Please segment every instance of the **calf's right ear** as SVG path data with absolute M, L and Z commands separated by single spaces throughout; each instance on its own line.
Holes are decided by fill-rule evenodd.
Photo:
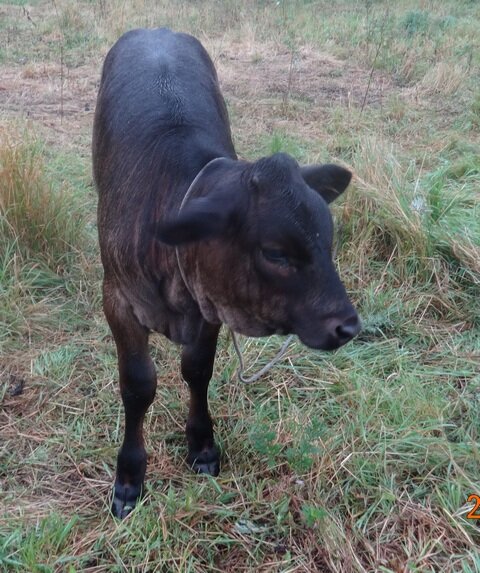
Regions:
M 162 222 L 157 229 L 157 238 L 162 242 L 172 246 L 178 246 L 184 244 L 213 238 L 222 235 L 228 228 L 232 213 L 222 200 L 217 197 L 200 197 L 189 200 L 185 206 L 176 217 Z
M 330 203 L 342 194 L 348 186 L 352 177 L 352 173 L 343 167 L 333 164 L 324 164 L 322 165 L 314 165 L 301 167 L 301 173 L 302 177 L 308 186 L 318 192 L 327 203 Z
M 243 168 L 240 162 L 226 158 L 217 158 L 204 167 L 192 184 L 191 192 L 193 196 L 187 199 L 185 204 L 177 215 L 158 224 L 156 231 L 156 236 L 161 242 L 174 246 L 215 238 L 227 232 L 240 208 L 239 203 L 242 196 L 240 189 L 242 183 L 241 172 Z

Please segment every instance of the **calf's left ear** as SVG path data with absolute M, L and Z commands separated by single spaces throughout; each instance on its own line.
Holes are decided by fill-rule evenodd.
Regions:
M 322 165 L 314 165 L 301 167 L 301 175 L 309 187 L 318 192 L 327 203 L 330 203 L 342 194 L 348 186 L 352 177 L 352 173 L 348 170 L 340 166 L 333 164 L 324 164 Z

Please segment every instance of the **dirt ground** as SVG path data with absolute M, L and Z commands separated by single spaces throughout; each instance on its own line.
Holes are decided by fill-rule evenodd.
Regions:
M 386 74 L 362 68 L 307 47 L 291 52 L 276 44 L 234 43 L 223 46 L 213 40 L 207 46 L 215 63 L 224 97 L 234 112 L 240 130 L 249 130 L 257 134 L 261 129 L 267 133 L 275 129 L 287 129 L 292 121 L 296 131 L 311 137 L 318 134 L 318 122 L 325 119 L 326 111 L 333 106 L 344 108 L 371 106 L 380 107 L 392 93 L 399 94 L 399 89 Z M 41 127 L 42 135 L 48 143 L 65 147 L 88 147 L 103 57 L 103 54 L 77 67 L 70 67 L 59 62 L 27 62 L 23 65 L 3 66 L 0 81 L 0 101 L 1 117 L 8 120 L 19 118 L 30 120 L 37 128 Z

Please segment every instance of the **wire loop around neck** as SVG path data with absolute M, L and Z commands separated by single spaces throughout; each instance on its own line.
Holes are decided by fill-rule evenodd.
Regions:
M 193 191 L 196 183 L 208 167 L 215 162 L 224 158 L 218 157 L 209 161 L 197 174 L 189 186 L 181 202 L 178 212 L 179 215 Z M 181 263 L 180 258 L 178 246 L 175 246 L 175 252 L 177 261 L 177 265 L 179 269 L 180 274 L 186 288 L 194 300 L 195 300 L 194 294 L 188 285 L 183 267 Z
M 234 347 L 238 357 L 240 365 L 237 371 L 237 376 L 240 381 L 245 384 L 250 384 L 257 381 L 259 379 L 265 374 L 276 364 L 281 360 L 286 353 L 290 344 L 294 337 L 294 335 L 289 335 L 283 343 L 280 349 L 272 360 L 271 360 L 257 372 L 249 377 L 245 377 L 245 368 L 242 353 L 238 341 L 237 333 L 230 329 Z
M 229 327 L 232 338 L 234 347 L 238 357 L 239 363 L 239 367 L 237 371 L 237 378 L 244 384 L 251 384 L 259 379 L 271 369 L 274 365 L 278 363 L 285 354 L 294 336 L 289 335 L 274 358 L 271 360 L 257 372 L 249 377 L 244 376 L 245 369 L 243 357 L 238 341 L 237 334 Z M 213 163 L 224 158 L 220 157 L 208 162 L 199 172 L 193 180 L 181 202 L 178 213 L 182 211 L 187 201 L 192 193 L 196 183 L 207 168 Z M 189 287 L 186 278 L 185 272 L 180 260 L 178 247 L 176 245 L 175 250 L 178 268 L 182 279 L 186 288 L 195 301 L 195 298 L 192 291 Z

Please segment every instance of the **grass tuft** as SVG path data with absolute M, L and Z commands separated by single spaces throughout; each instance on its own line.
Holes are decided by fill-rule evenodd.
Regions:
M 401 280 L 406 280 L 415 276 L 421 281 L 439 282 L 441 273 L 448 272 L 448 265 L 455 268 L 461 267 L 477 281 L 480 275 L 480 226 L 478 222 L 479 198 L 475 191 L 475 186 L 478 179 L 478 159 L 474 157 L 462 159 L 427 174 L 413 162 L 405 163 L 400 160 L 393 146 L 376 137 L 368 137 L 359 141 L 352 158 L 356 176 L 355 191 L 347 195 L 341 214 L 342 240 L 346 242 L 345 251 L 352 261 L 356 260 L 359 267 L 368 270 L 373 261 L 384 261 L 392 265 Z
M 59 270 L 73 252 L 82 246 L 86 218 L 78 203 L 77 199 L 65 186 L 55 189 L 45 174 L 44 155 L 38 142 L 29 141 L 27 136 L 24 141 L 14 140 L 10 137 L 0 143 L 0 224 L 4 240 L 14 241 L 20 251 L 28 258 L 38 257 L 54 270 Z
M 428 70 L 416 88 L 426 95 L 441 94 L 450 96 L 456 94 L 463 84 L 465 79 L 468 74 L 468 70 L 461 65 L 457 65 L 445 62 L 440 62 Z

